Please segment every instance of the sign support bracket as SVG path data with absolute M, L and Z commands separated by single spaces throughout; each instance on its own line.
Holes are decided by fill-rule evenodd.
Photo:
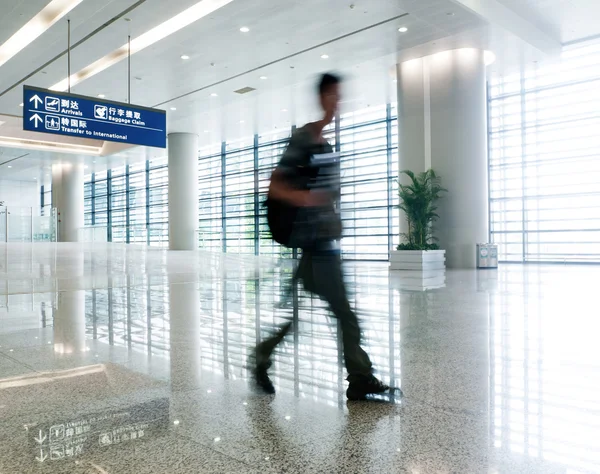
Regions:
M 131 104 L 131 35 L 129 35 L 128 38 L 128 104 Z
M 67 52 L 68 72 L 68 92 L 71 93 L 71 20 L 69 19 L 67 20 L 68 28 L 68 32 L 67 36 L 68 44 Z

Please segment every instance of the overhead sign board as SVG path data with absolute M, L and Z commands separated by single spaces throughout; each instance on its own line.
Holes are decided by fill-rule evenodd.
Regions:
M 166 111 L 71 94 L 51 91 L 28 86 L 24 86 L 24 94 L 23 105 L 24 109 L 23 124 L 24 130 L 75 137 L 162 148 L 166 148 Z

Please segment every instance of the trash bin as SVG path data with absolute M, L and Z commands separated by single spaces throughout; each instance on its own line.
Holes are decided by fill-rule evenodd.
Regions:
M 491 244 L 477 244 L 477 268 L 482 269 L 493 269 L 498 268 L 498 246 L 495 244 Z

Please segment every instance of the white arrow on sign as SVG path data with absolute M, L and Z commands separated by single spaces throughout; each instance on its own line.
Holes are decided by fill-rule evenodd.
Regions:
M 43 120 L 38 114 L 34 114 L 30 119 L 30 121 L 34 121 L 34 124 L 35 128 L 39 128 L 38 127 L 39 122 L 43 122 Z
M 40 449 L 40 456 L 35 458 L 35 459 L 41 463 L 45 462 L 46 459 L 48 459 L 48 455 L 44 453 L 44 451 Z
M 39 436 L 33 439 L 39 444 L 43 444 L 47 437 L 43 432 L 42 430 L 39 430 Z
M 34 106 L 37 110 L 38 106 L 39 104 L 40 106 L 43 102 L 41 98 L 37 95 L 34 95 L 30 100 L 29 102 L 34 102 Z

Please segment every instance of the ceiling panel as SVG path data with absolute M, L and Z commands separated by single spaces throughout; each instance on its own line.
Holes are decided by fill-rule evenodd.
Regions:
M 596 0 L 498 0 L 503 4 L 522 16 L 535 19 L 540 22 L 560 39 L 563 44 L 600 35 L 600 23 L 598 19 L 600 15 L 600 1 Z
M 50 0 L 8 0 L 0 2 L 0 44 L 2 44 L 7 40 L 46 6 Z
M 71 18 L 71 40 L 73 45 L 102 25 L 109 21 L 131 5 L 135 4 L 136 0 L 84 0 L 63 19 L 59 21 L 0 68 L 0 93 L 67 49 L 67 18 Z M 67 70 L 67 59 L 66 55 L 50 67 L 30 80 L 45 83 L 47 88 L 59 80 L 51 82 L 54 77 L 65 78 Z M 90 62 L 92 52 L 87 52 L 83 47 L 73 49 L 72 56 L 72 70 L 77 70 Z M 41 2 L 34 0 L 30 3 L 37 3 L 37 10 L 30 13 L 26 19 L 18 20 L 14 18 L 10 21 L 15 31 L 20 28 L 44 7 L 49 1 Z M 126 42 L 127 34 L 127 26 L 123 26 L 125 39 L 121 41 L 120 45 Z M 0 109 L 5 110 L 4 97 L 0 97 Z M 116 33 L 116 27 L 112 24 L 107 30 L 113 29 Z
M 202 145 L 282 128 L 314 118 L 317 109 L 314 100 L 314 79 L 318 73 L 327 70 L 341 71 L 346 78 L 344 110 L 353 110 L 394 100 L 393 67 L 397 62 L 451 48 L 476 47 L 493 49 L 505 66 L 532 59 L 531 49 L 515 37 L 491 25 L 449 0 L 358 0 L 353 3 L 348 0 L 235 0 L 230 4 L 132 57 L 132 102 L 148 106 L 158 105 L 167 110 L 169 131 L 192 131 L 199 134 Z M 72 72 L 77 71 L 125 44 L 129 33 L 134 38 L 194 4 L 198 0 L 144 0 L 140 5 L 72 51 Z M 0 70 L 0 93 L 63 50 L 66 44 L 65 21 L 61 21 Z M 133 0 L 85 0 L 71 13 L 74 43 L 137 2 Z M 93 96 L 102 93 L 112 100 L 127 101 L 127 61 L 118 64 L 74 87 L 72 92 Z M 546 14 L 543 20 L 551 24 L 563 6 L 576 17 L 589 14 L 588 9 L 597 2 L 549 0 L 501 0 L 511 8 L 524 7 L 520 14 Z M 33 17 L 48 1 L 28 0 L 0 6 L 0 25 L 15 27 L 22 12 Z M 66 77 L 66 61 L 63 57 L 26 81 L 31 85 L 47 88 Z M 0 113 L 19 115 L 22 90 L 20 86 L 0 97 Z M 111 164 L 137 161 L 166 152 L 138 148 L 108 160 Z M 406 12 L 407 17 L 353 34 L 357 31 Z M 239 97 L 233 91 L 245 86 L 256 87 L 256 92 Z M 41 163 L 51 163 L 54 155 L 33 153 Z M 103 166 L 108 159 L 87 158 L 88 166 Z M 398 26 L 408 26 L 408 34 L 399 34 Z M 238 30 L 247 25 L 251 31 L 245 35 Z M 303 50 L 329 42 L 321 47 L 299 54 Z M 319 58 L 324 52 L 329 55 L 328 61 Z M 183 53 L 191 57 L 186 62 L 180 58 Z

